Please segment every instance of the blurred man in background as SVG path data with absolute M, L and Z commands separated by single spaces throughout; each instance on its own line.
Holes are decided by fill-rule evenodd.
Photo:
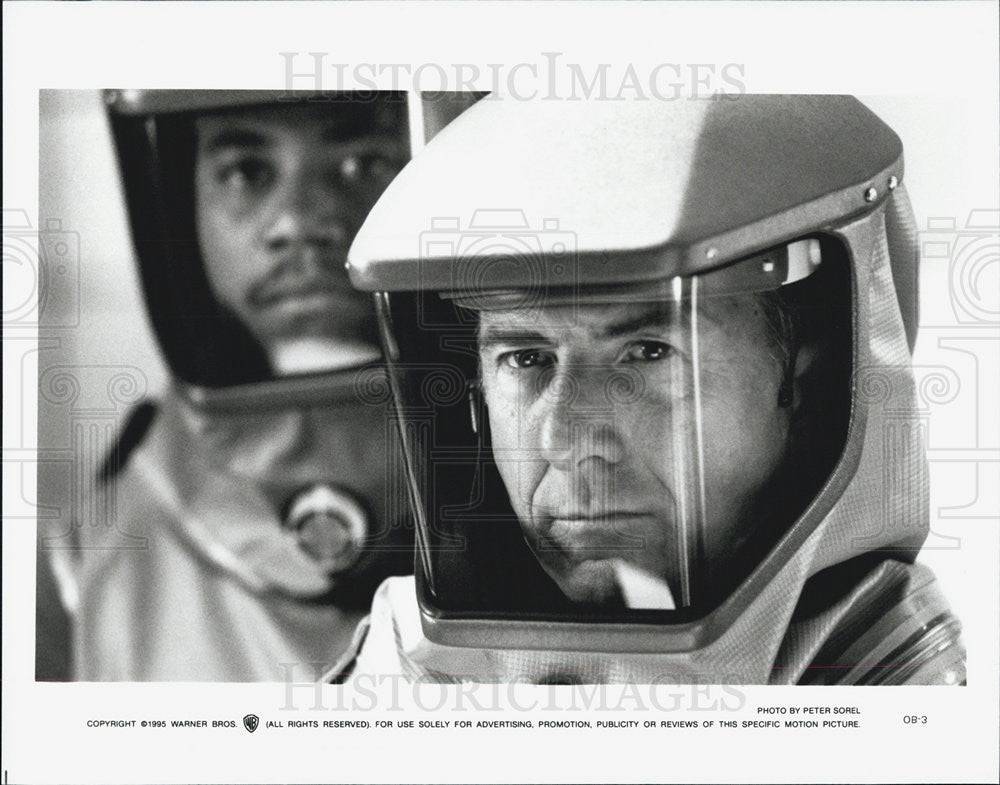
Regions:
M 369 209 L 409 156 L 406 101 L 402 94 L 279 97 L 267 92 L 165 91 L 109 91 L 105 96 L 121 169 L 147 309 L 172 378 L 165 396 L 134 409 L 100 475 L 95 493 L 107 499 L 108 521 L 72 528 L 72 546 L 51 549 L 60 593 L 70 616 L 73 678 L 85 680 L 282 680 L 288 667 L 314 668 L 337 661 L 383 577 L 412 571 L 411 529 L 401 487 L 395 438 L 382 409 L 364 398 L 359 373 L 378 376 L 379 352 L 372 298 L 351 289 L 344 268 L 347 248 Z

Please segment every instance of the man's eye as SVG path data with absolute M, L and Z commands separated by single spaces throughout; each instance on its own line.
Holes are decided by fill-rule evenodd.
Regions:
M 500 360 L 504 365 L 511 368 L 520 369 L 539 367 L 546 367 L 552 364 L 553 360 L 552 356 L 547 352 L 535 349 L 525 349 L 506 353 L 500 356 Z
M 267 162 L 259 159 L 249 158 L 242 158 L 219 168 L 216 179 L 222 185 L 233 190 L 260 189 L 269 184 L 274 179 L 274 168 Z
M 674 352 L 673 348 L 669 345 L 660 341 L 645 340 L 632 343 L 626 349 L 623 359 L 626 362 L 652 362 L 666 359 Z
M 358 154 L 347 156 L 340 161 L 338 169 L 339 178 L 347 183 L 359 183 L 363 181 L 368 181 L 379 184 L 387 184 L 402 168 L 402 162 L 396 160 L 380 154 L 371 153 L 367 154 Z

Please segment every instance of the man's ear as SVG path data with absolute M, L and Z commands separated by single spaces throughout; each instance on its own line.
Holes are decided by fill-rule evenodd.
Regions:
M 481 377 L 476 379 L 468 380 L 466 384 L 470 418 L 470 422 L 472 433 L 478 436 L 480 435 L 482 416 L 485 410 L 485 401 L 482 392 L 482 386 Z
M 790 378 L 786 380 L 787 390 L 783 390 L 785 396 L 781 402 L 789 407 L 793 415 L 798 413 L 808 393 L 809 388 L 814 386 L 819 365 L 817 361 L 821 353 L 820 342 L 815 341 L 799 345 L 789 371 Z

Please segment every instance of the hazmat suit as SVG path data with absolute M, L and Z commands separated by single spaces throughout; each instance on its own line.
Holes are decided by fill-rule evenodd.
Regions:
M 419 548 L 415 578 L 390 579 L 378 591 L 359 646 L 330 676 L 340 680 L 387 673 L 423 680 L 781 684 L 961 684 L 965 678 L 961 629 L 927 568 L 914 562 L 928 531 L 928 479 L 910 357 L 917 327 L 915 226 L 903 182 L 902 144 L 894 132 L 856 99 L 838 96 L 743 96 L 714 101 L 608 102 L 483 101 L 441 134 L 402 172 L 369 215 L 348 256 L 354 286 L 377 293 L 389 385 L 404 442 Z

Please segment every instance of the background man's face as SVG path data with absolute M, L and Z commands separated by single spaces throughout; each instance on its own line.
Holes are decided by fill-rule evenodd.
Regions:
M 374 337 L 371 298 L 351 288 L 344 267 L 347 249 L 371 206 L 406 160 L 403 145 L 396 136 L 377 132 L 372 118 L 379 105 L 363 104 L 288 105 L 245 109 L 201 117 L 196 120 L 197 148 L 195 175 L 198 237 L 209 280 L 216 297 L 242 320 L 265 349 L 285 339 L 309 337 L 350 345 Z
M 678 484 L 671 417 L 691 417 L 680 424 L 683 433 L 694 433 L 694 413 L 700 410 L 707 532 L 706 557 L 718 571 L 738 555 L 741 544 L 749 535 L 747 512 L 784 457 L 789 425 L 788 410 L 777 403 L 784 370 L 769 333 L 767 319 L 753 296 L 705 301 L 699 308 L 700 407 L 695 406 L 690 382 L 681 391 L 673 381 L 681 365 L 690 381 L 694 372 L 689 323 L 667 319 L 661 306 L 647 303 L 548 307 L 533 311 L 483 311 L 479 328 L 481 373 L 496 462 L 525 536 L 544 568 L 571 601 L 601 603 L 619 596 L 612 560 L 621 559 L 667 582 L 678 599 L 676 504 L 682 492 Z M 614 385 L 628 379 L 629 393 L 614 396 Z

